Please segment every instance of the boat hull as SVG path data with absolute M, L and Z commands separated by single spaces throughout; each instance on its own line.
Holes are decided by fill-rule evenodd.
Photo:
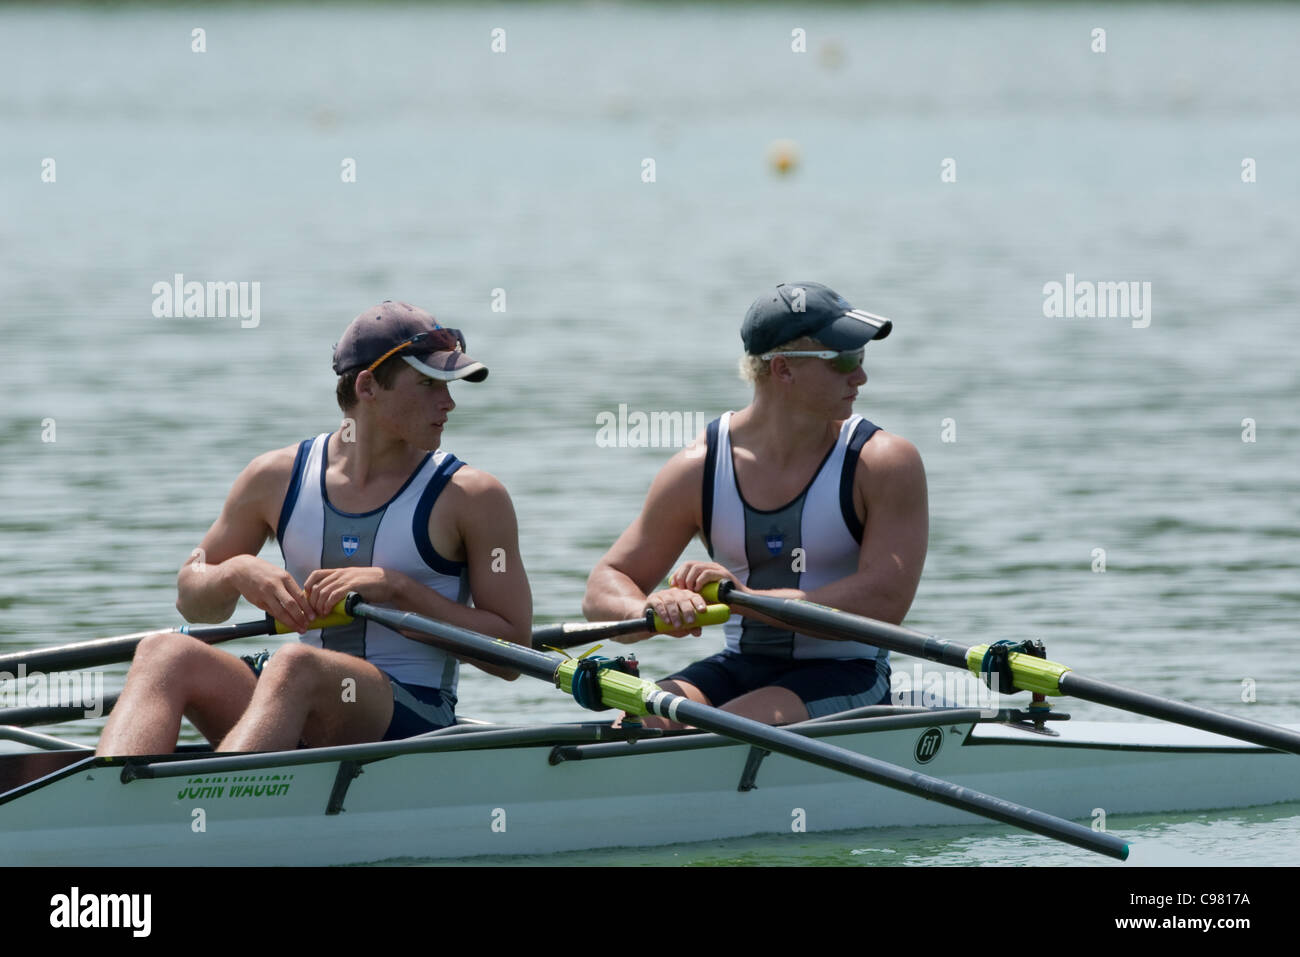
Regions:
M 20 865 L 315 865 L 545 853 L 616 846 L 645 846 L 752 835 L 878 827 L 983 823 L 966 812 L 788 758 L 702 735 L 698 742 L 644 741 L 635 745 L 546 743 L 392 755 L 374 760 L 355 748 L 348 758 L 312 760 L 311 753 L 259 756 L 260 768 L 208 758 L 194 773 L 123 780 L 123 763 L 85 758 L 0 796 L 0 864 Z M 1069 819 L 1247 806 L 1300 800 L 1300 759 L 1201 732 L 1159 725 L 1061 722 L 1055 737 L 996 724 L 943 723 L 922 718 L 909 727 L 863 732 L 829 728 L 827 742 Z M 149 765 L 170 774 L 167 763 Z

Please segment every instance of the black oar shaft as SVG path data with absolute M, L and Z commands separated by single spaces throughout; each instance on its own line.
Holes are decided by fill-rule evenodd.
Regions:
M 168 633 L 167 628 L 121 636 L 14 653 L 0 656 L 0 676 L 7 674 L 14 676 L 21 669 L 29 673 L 37 671 L 74 670 L 130 660 L 140 642 L 151 634 Z M 267 615 L 261 619 L 230 625 L 185 626 L 173 629 L 210 644 L 242 638 L 290 632 L 290 628 Z M 311 623 L 310 628 L 321 628 L 344 624 L 349 620 L 342 610 L 340 601 L 329 613 Z
M 36 671 L 73 670 L 120 662 L 131 658 L 138 645 L 147 635 L 159 633 L 155 631 L 94 640 L 41 650 L 16 652 L 0 656 L 0 673 L 16 674 L 20 666 L 30 673 Z M 259 620 L 240 624 L 196 627 L 187 631 L 191 636 L 212 644 L 233 639 L 270 634 L 274 629 L 274 621 Z
M 73 706 L 67 705 L 22 706 L 0 709 L 0 725 L 9 726 L 25 727 L 34 725 L 58 723 L 109 714 L 118 700 L 118 694 L 111 694 L 103 698 L 97 709 L 98 715 L 88 714 L 89 709 L 84 705 Z
M 560 623 L 535 627 L 532 631 L 533 645 L 565 648 L 591 641 L 614 638 L 627 635 L 641 633 L 652 629 L 647 619 L 630 619 L 625 621 L 607 622 Z
M 678 721 L 824 767 L 1012 825 L 1124 861 L 1128 853 L 1127 844 L 1121 839 L 1045 813 L 939 779 L 777 728 L 740 718 L 725 712 L 665 693 L 670 700 L 661 700 L 652 710 L 666 717 L 671 709 Z
M 935 778 L 902 769 L 859 754 L 731 714 L 655 689 L 644 702 L 653 713 L 766 749 L 997 820 L 1120 859 L 1127 857 L 1127 844 L 1113 836 Z M 381 608 L 367 604 L 358 596 L 350 596 L 345 607 L 352 615 L 373 620 L 395 630 L 414 632 L 438 639 L 440 643 L 470 657 L 508 667 L 556 685 L 556 671 L 565 662 L 550 655 L 411 613 Z M 623 682 L 639 679 L 610 675 Z
M 1060 679 L 1061 691 L 1067 695 L 1199 729 L 1286 752 L 1300 754 L 1300 734 L 1291 730 L 1096 680 L 1068 670 Z
M 719 589 L 719 596 L 730 605 L 747 608 L 803 630 L 836 639 L 873 643 L 894 651 L 950 665 L 965 670 L 968 648 L 953 641 L 929 635 L 899 626 L 855 615 L 809 602 L 755 595 L 724 587 Z
M 436 638 L 446 645 L 477 660 L 506 667 L 554 684 L 556 669 L 562 660 L 550 654 L 500 639 L 491 638 L 447 623 L 435 621 L 415 613 L 398 611 L 368 604 L 358 596 L 349 596 L 346 606 L 347 611 L 354 616 L 370 619 L 396 631 L 410 631 Z
M 728 581 L 719 585 L 718 597 L 732 606 L 746 608 L 813 635 L 872 643 L 888 649 L 967 670 L 970 647 L 898 626 L 803 601 L 748 593 L 735 589 Z M 1059 678 L 1059 689 L 1063 694 L 1300 755 L 1300 732 L 1137 691 L 1080 675 L 1066 668 Z

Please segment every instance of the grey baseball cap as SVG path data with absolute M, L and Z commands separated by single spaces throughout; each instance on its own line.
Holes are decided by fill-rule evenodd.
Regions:
M 746 352 L 752 355 L 761 355 L 787 342 L 806 336 L 813 337 L 831 349 L 849 351 L 863 347 L 866 342 L 887 337 L 893 328 L 890 320 L 854 308 L 840 295 L 822 284 L 810 282 L 781 283 L 771 291 L 759 296 L 748 309 L 742 325 L 741 336 Z
M 388 300 L 363 312 L 352 321 L 334 348 L 333 369 L 339 375 L 362 369 L 373 369 L 389 357 L 399 356 L 426 376 L 445 381 L 463 379 L 473 382 L 483 381 L 488 376 L 488 368 L 465 354 L 465 340 L 461 331 L 440 325 L 431 314 L 408 303 Z

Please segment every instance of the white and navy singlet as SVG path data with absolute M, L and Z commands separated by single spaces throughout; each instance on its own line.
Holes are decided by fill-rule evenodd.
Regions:
M 864 528 L 854 510 L 854 479 L 862 446 L 880 429 L 857 414 L 843 422 L 837 439 L 806 488 L 790 503 L 773 510 L 758 510 L 745 501 L 736 478 L 729 431 L 731 411 L 709 424 L 703 482 L 702 533 L 709 555 L 749 587 L 757 589 L 797 588 L 808 592 L 856 573 Z M 725 625 L 726 651 L 693 664 L 672 677 L 696 685 L 715 706 L 766 685 L 786 687 L 799 696 L 812 717 L 881 701 L 889 690 L 888 652 L 866 643 L 820 639 L 733 614 Z
M 401 572 L 454 602 L 469 603 L 467 566 L 439 555 L 428 538 L 428 523 L 434 504 L 454 472 L 464 463 L 442 449 L 428 454 L 405 483 L 385 505 L 361 514 L 342 512 L 329 502 L 325 484 L 329 432 L 300 443 L 276 531 L 287 569 L 300 586 L 313 571 L 324 568 L 376 566 Z M 346 625 L 309 631 L 300 640 L 314 646 L 363 657 L 399 684 L 437 690 L 455 706 L 459 664 L 452 655 L 431 645 L 408 638 L 372 621 L 357 619 Z M 395 685 L 395 701 L 400 706 L 404 700 Z
M 760 589 L 794 588 L 811 591 L 851 575 L 857 571 L 863 528 L 854 511 L 854 477 L 861 448 L 879 428 L 858 414 L 844 421 L 837 439 L 806 489 L 786 506 L 772 510 L 756 510 L 745 501 L 738 486 L 731 451 L 728 411 L 708 426 L 704 484 L 703 521 L 705 544 L 712 558 L 749 587 Z M 823 658 L 882 658 L 888 653 L 865 643 L 818 639 L 735 615 L 725 625 L 727 648 L 733 652 L 796 659 Z

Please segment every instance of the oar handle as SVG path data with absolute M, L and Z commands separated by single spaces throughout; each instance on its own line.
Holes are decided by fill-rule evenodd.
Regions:
M 730 619 L 732 612 L 728 605 L 715 602 L 708 604 L 704 612 L 696 612 L 694 623 L 684 627 L 698 627 L 722 624 Z M 660 617 L 652 609 L 647 609 L 645 619 L 646 626 L 655 632 L 662 633 L 678 630 L 680 626 L 674 626 Z
M 37 671 L 74 670 L 123 662 L 132 658 L 138 645 L 143 638 L 167 629 L 88 641 L 49 648 L 0 655 L 0 681 L 6 676 Z M 187 625 L 172 629 L 211 644 L 237 639 L 274 634 L 284 634 L 297 630 L 286 626 L 268 615 L 261 619 L 230 625 Z M 346 623 L 351 620 L 344 609 L 345 601 L 340 601 L 328 615 L 313 622 L 311 628 L 328 627 Z
M 341 626 L 349 623 L 354 619 L 345 609 L 346 599 L 339 601 L 327 615 L 313 620 L 309 626 L 309 630 Z M 273 630 L 267 633 L 281 634 L 296 633 L 297 629 L 278 620 L 268 614 L 267 618 L 268 626 Z
M 699 589 L 699 593 L 707 602 L 714 603 L 725 602 L 728 595 L 734 587 L 732 581 L 724 579 L 720 581 L 709 583 Z

